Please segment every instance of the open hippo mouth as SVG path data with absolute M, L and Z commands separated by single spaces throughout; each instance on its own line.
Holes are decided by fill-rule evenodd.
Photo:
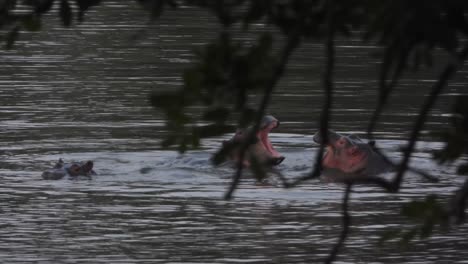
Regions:
M 368 156 L 369 158 L 369 153 L 362 151 L 357 151 L 353 153 L 352 152 L 350 159 L 349 165 L 350 169 L 349 170 L 354 172 L 365 168 L 367 164 Z
M 283 156 L 277 151 L 275 149 L 269 138 L 269 134 L 271 131 L 279 126 L 279 121 L 275 118 L 272 116 L 265 116 L 262 120 L 260 127 L 260 129 L 257 134 L 257 137 L 265 149 L 271 156 L 273 165 L 278 165 L 286 158 Z

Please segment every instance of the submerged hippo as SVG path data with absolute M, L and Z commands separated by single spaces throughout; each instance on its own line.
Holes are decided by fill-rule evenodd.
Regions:
M 389 163 L 379 154 L 373 149 L 374 142 L 365 143 L 358 137 L 354 135 L 346 136 L 342 135 L 328 129 L 328 143 L 326 143 L 326 151 L 322 160 L 323 172 L 324 176 L 333 176 L 337 173 L 341 176 L 345 176 L 348 174 L 354 176 L 374 176 L 380 173 L 391 171 L 394 167 Z M 314 135 L 313 140 L 317 143 L 323 143 L 323 138 L 319 131 Z
M 97 175 L 93 169 L 93 162 L 91 161 L 74 162 L 70 163 L 64 163 L 62 159 L 59 159 L 54 168 L 47 170 L 42 173 L 42 178 L 47 179 L 60 179 L 68 175 L 73 177 L 78 176 L 86 176 Z
M 269 139 L 269 132 L 273 129 L 279 126 L 279 121 L 271 115 L 267 115 L 262 118 L 255 140 L 247 149 L 243 162 L 244 166 L 250 166 L 250 161 L 255 158 L 260 163 L 264 165 L 278 165 L 286 158 L 275 150 Z M 228 145 L 234 146 L 229 157 L 229 158 L 235 161 L 238 161 L 240 153 L 240 145 L 246 140 L 251 128 L 247 129 L 238 129 L 235 134 L 230 140 L 223 142 L 223 145 Z

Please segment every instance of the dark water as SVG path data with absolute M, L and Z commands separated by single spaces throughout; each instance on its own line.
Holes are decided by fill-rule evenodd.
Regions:
M 179 88 L 181 84 L 181 70 L 190 65 L 193 49 L 212 39 L 217 28 L 210 16 L 201 12 L 193 14 L 170 12 L 157 24 L 147 27 L 147 18 L 137 9 L 112 2 L 89 13 L 85 23 L 70 29 L 61 28 L 53 15 L 45 20 L 43 32 L 23 34 L 14 51 L 1 51 L 0 96 L 0 263 L 318 263 L 326 256 L 338 237 L 341 226 L 340 214 L 343 185 L 311 181 L 295 189 L 282 189 L 279 184 L 257 185 L 247 174 L 232 202 L 221 200 L 234 170 L 228 166 L 212 167 L 209 157 L 229 135 L 204 141 L 203 149 L 182 154 L 159 148 L 159 142 L 165 134 L 162 114 L 147 105 L 150 91 Z M 454 175 L 454 167 L 438 167 L 431 159 L 431 152 L 443 144 L 423 139 L 418 146 L 411 165 L 440 177 L 440 183 L 429 183 L 415 175 L 408 173 L 401 194 L 384 194 L 378 188 L 363 186 L 355 187 L 351 199 L 352 230 L 338 263 L 467 263 L 466 225 L 448 232 L 437 232 L 431 238 L 413 243 L 405 251 L 391 243 L 375 248 L 380 235 L 389 228 L 410 228 L 411 224 L 398 214 L 402 203 L 433 193 L 446 197 L 464 180 Z M 317 125 L 322 99 L 320 74 L 323 70 L 323 51 L 320 44 L 307 43 L 298 50 L 276 92 L 269 110 L 283 124 L 271 137 L 278 150 L 287 157 L 277 170 L 290 179 L 310 172 L 316 147 L 311 140 Z M 349 41 L 338 44 L 338 62 L 332 127 L 340 132 L 363 134 L 375 103 L 377 82 L 374 77 L 378 62 L 368 55 L 377 49 L 367 43 Z M 376 132 L 381 147 L 395 160 L 401 157 L 399 150 L 404 144 L 412 124 L 434 78 L 433 70 L 405 76 Z M 69 161 L 93 159 L 99 176 L 89 179 L 46 181 L 41 179 L 40 172 L 51 167 L 59 157 Z M 467 83 L 465 70 L 446 90 L 428 122 L 427 131 L 446 126 L 451 100 Z

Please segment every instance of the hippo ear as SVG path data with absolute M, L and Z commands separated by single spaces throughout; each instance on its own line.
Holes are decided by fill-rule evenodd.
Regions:
M 64 163 L 62 159 L 60 158 L 56 164 L 55 164 L 54 168 L 58 168 L 56 169 L 61 168 L 62 168 Z

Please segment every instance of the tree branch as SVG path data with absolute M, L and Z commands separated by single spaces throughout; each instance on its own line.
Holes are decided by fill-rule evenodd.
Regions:
M 325 42 L 325 46 L 327 58 L 326 65 L 326 69 L 324 73 L 323 82 L 325 97 L 320 119 L 319 126 L 322 139 L 319 150 L 314 163 L 314 168 L 311 173 L 297 179 L 290 183 L 284 183 L 285 187 L 292 187 L 297 185 L 304 181 L 317 178 L 321 175 L 322 169 L 322 162 L 323 156 L 328 139 L 328 126 L 330 118 L 330 110 L 332 106 L 333 88 L 333 75 L 335 63 L 335 54 L 334 37 L 336 28 L 334 18 L 334 5 L 333 1 L 329 1 L 327 7 L 328 8 L 327 15 L 328 28 L 327 37 Z
M 288 36 L 286 45 L 281 53 L 280 60 L 273 73 L 273 75 L 267 84 L 265 85 L 263 97 L 257 113 L 257 115 L 253 129 L 250 132 L 246 139 L 241 146 L 240 153 L 240 158 L 237 164 L 237 169 L 230 186 L 224 197 L 227 200 L 231 199 L 233 194 L 239 183 L 242 174 L 243 162 L 247 149 L 254 138 L 259 128 L 261 120 L 264 114 L 265 110 L 268 105 L 274 88 L 279 80 L 283 74 L 287 63 L 294 49 L 299 45 L 300 41 L 300 36 L 299 32 L 295 32 L 289 36 Z
M 450 206 L 450 215 L 455 216 L 456 218 L 456 223 L 459 224 L 463 223 L 465 219 L 465 215 L 466 202 L 468 198 L 468 178 L 464 183 L 462 187 L 458 190 L 453 198 L 451 203 Z
M 338 241 L 335 245 L 334 247 L 325 261 L 328 264 L 333 262 L 336 258 L 340 249 L 344 243 L 349 233 L 349 228 L 351 224 L 351 218 L 348 211 L 348 207 L 349 199 L 352 188 L 352 184 L 348 183 L 346 186 L 346 190 L 344 193 L 343 201 L 342 206 L 342 219 L 343 223 L 342 224 L 343 228 Z
M 378 102 L 375 110 L 371 118 L 367 131 L 368 136 L 369 140 L 373 140 L 373 132 L 380 116 L 387 103 L 389 97 L 397 83 L 405 67 L 406 61 L 403 59 L 407 56 L 407 52 L 403 54 L 400 59 L 398 65 L 395 70 L 389 84 L 387 86 L 387 74 L 390 70 L 392 57 L 392 52 L 394 48 L 394 43 L 387 48 L 384 56 L 382 68 L 380 73 L 379 82 L 379 93 Z
M 404 150 L 404 157 L 402 161 L 399 165 L 397 173 L 393 181 L 393 187 L 396 192 L 399 189 L 405 172 L 407 168 L 413 151 L 416 143 L 419 137 L 420 132 L 427 118 L 427 115 L 432 108 L 436 101 L 439 95 L 448 82 L 467 58 L 468 54 L 468 43 L 453 62 L 446 66 L 445 70 L 442 72 L 440 77 L 433 87 L 429 96 L 424 104 L 421 109 L 411 134 L 408 145 Z

